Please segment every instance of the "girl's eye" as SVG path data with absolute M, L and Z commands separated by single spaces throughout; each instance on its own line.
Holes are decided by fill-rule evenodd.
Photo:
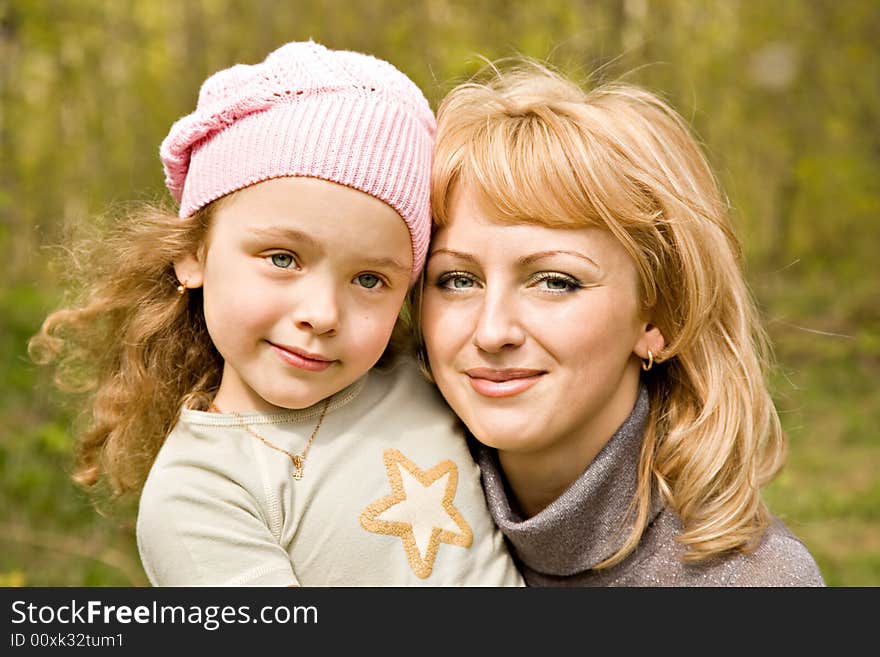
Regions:
M 543 272 L 534 277 L 535 283 L 547 291 L 556 292 L 573 292 L 583 287 L 579 280 L 564 274 L 552 272 Z
M 365 273 L 358 275 L 355 279 L 359 285 L 367 289 L 373 289 L 377 286 L 383 282 L 377 275 Z
M 289 253 L 276 253 L 269 256 L 273 265 L 279 268 L 288 269 L 296 265 L 296 261 L 293 255 Z
M 476 284 L 475 279 L 470 275 L 463 272 L 450 272 L 438 277 L 437 286 L 441 288 L 453 290 L 461 290 L 473 288 Z

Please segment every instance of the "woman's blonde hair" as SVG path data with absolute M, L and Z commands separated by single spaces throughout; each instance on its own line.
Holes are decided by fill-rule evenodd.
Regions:
M 645 308 L 667 341 L 657 365 L 643 377 L 651 399 L 651 410 L 640 456 L 638 485 L 633 504 L 635 525 L 622 548 L 600 566 L 613 566 L 635 549 L 649 520 L 652 493 L 659 493 L 681 518 L 686 561 L 697 561 L 732 550 L 748 551 L 756 546 L 771 517 L 759 491 L 784 464 L 786 441 L 765 379 L 772 351 L 741 269 L 741 250 L 716 178 L 683 117 L 655 94 L 631 84 L 611 83 L 586 90 L 547 66 L 522 60 L 504 71 L 493 65 L 489 79 L 476 78 L 453 89 L 439 106 L 431 192 L 435 227 L 447 223 L 449 196 L 463 183 L 480 195 L 499 221 L 561 227 L 601 226 L 617 236 L 636 264 Z
M 105 233 L 76 240 L 63 264 L 70 287 L 63 308 L 50 313 L 28 344 L 29 355 L 36 363 L 54 366 L 54 383 L 63 391 L 85 395 L 83 423 L 76 433 L 76 464 L 71 478 L 85 489 L 96 491 L 99 484 L 106 484 L 112 497 L 139 491 L 164 440 L 177 421 L 182 406 L 206 411 L 221 381 L 223 359 L 212 342 L 204 319 L 201 288 L 191 289 L 180 295 L 173 263 L 178 257 L 199 252 L 206 244 L 213 215 L 224 199 L 219 199 L 184 220 L 169 208 L 146 204 L 134 206 L 122 216 L 113 220 Z M 403 349 L 411 349 L 409 308 L 404 306 L 390 342 L 376 366 L 383 366 Z

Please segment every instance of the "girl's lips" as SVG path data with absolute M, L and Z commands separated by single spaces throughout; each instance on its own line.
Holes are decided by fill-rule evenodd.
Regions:
M 282 347 L 270 342 L 269 344 L 280 358 L 286 363 L 292 366 L 308 371 L 317 372 L 324 371 L 337 361 L 324 358 L 316 354 L 307 354 L 289 347 Z
M 517 395 L 532 387 L 546 372 L 539 370 L 521 369 L 494 370 L 483 368 L 476 368 L 465 372 L 473 389 L 479 394 L 489 397 L 507 397 Z

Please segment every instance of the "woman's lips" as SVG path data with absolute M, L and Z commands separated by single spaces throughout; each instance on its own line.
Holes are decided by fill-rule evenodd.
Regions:
M 501 369 L 473 368 L 465 372 L 473 389 L 479 394 L 489 397 L 505 397 L 517 395 L 532 387 L 546 372 L 542 370 L 524 369 Z
M 323 371 L 338 361 L 292 347 L 281 346 L 270 342 L 269 344 L 280 358 L 286 363 L 292 366 L 308 371 L 317 372 Z

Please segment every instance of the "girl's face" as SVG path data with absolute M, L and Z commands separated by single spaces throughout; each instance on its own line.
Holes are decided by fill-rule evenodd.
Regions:
M 215 401 L 223 411 L 271 411 L 308 407 L 352 384 L 375 364 L 386 347 L 409 285 L 412 263 L 411 243 L 406 225 L 394 209 L 366 193 L 316 178 L 288 177 L 265 181 L 239 191 L 218 205 L 203 253 L 175 263 L 178 277 L 192 287 L 204 286 L 204 314 L 210 336 L 225 361 L 222 379 Z
M 451 199 L 449 222 L 435 234 L 428 257 L 421 319 L 431 370 L 441 392 L 478 440 L 503 452 L 550 456 L 582 451 L 583 440 L 605 442 L 631 412 L 638 390 L 641 358 L 646 358 L 648 347 L 656 354 L 663 342 L 658 330 L 641 317 L 636 268 L 625 249 L 609 232 L 597 228 L 567 229 L 497 223 L 482 210 L 467 188 L 457 188 Z

